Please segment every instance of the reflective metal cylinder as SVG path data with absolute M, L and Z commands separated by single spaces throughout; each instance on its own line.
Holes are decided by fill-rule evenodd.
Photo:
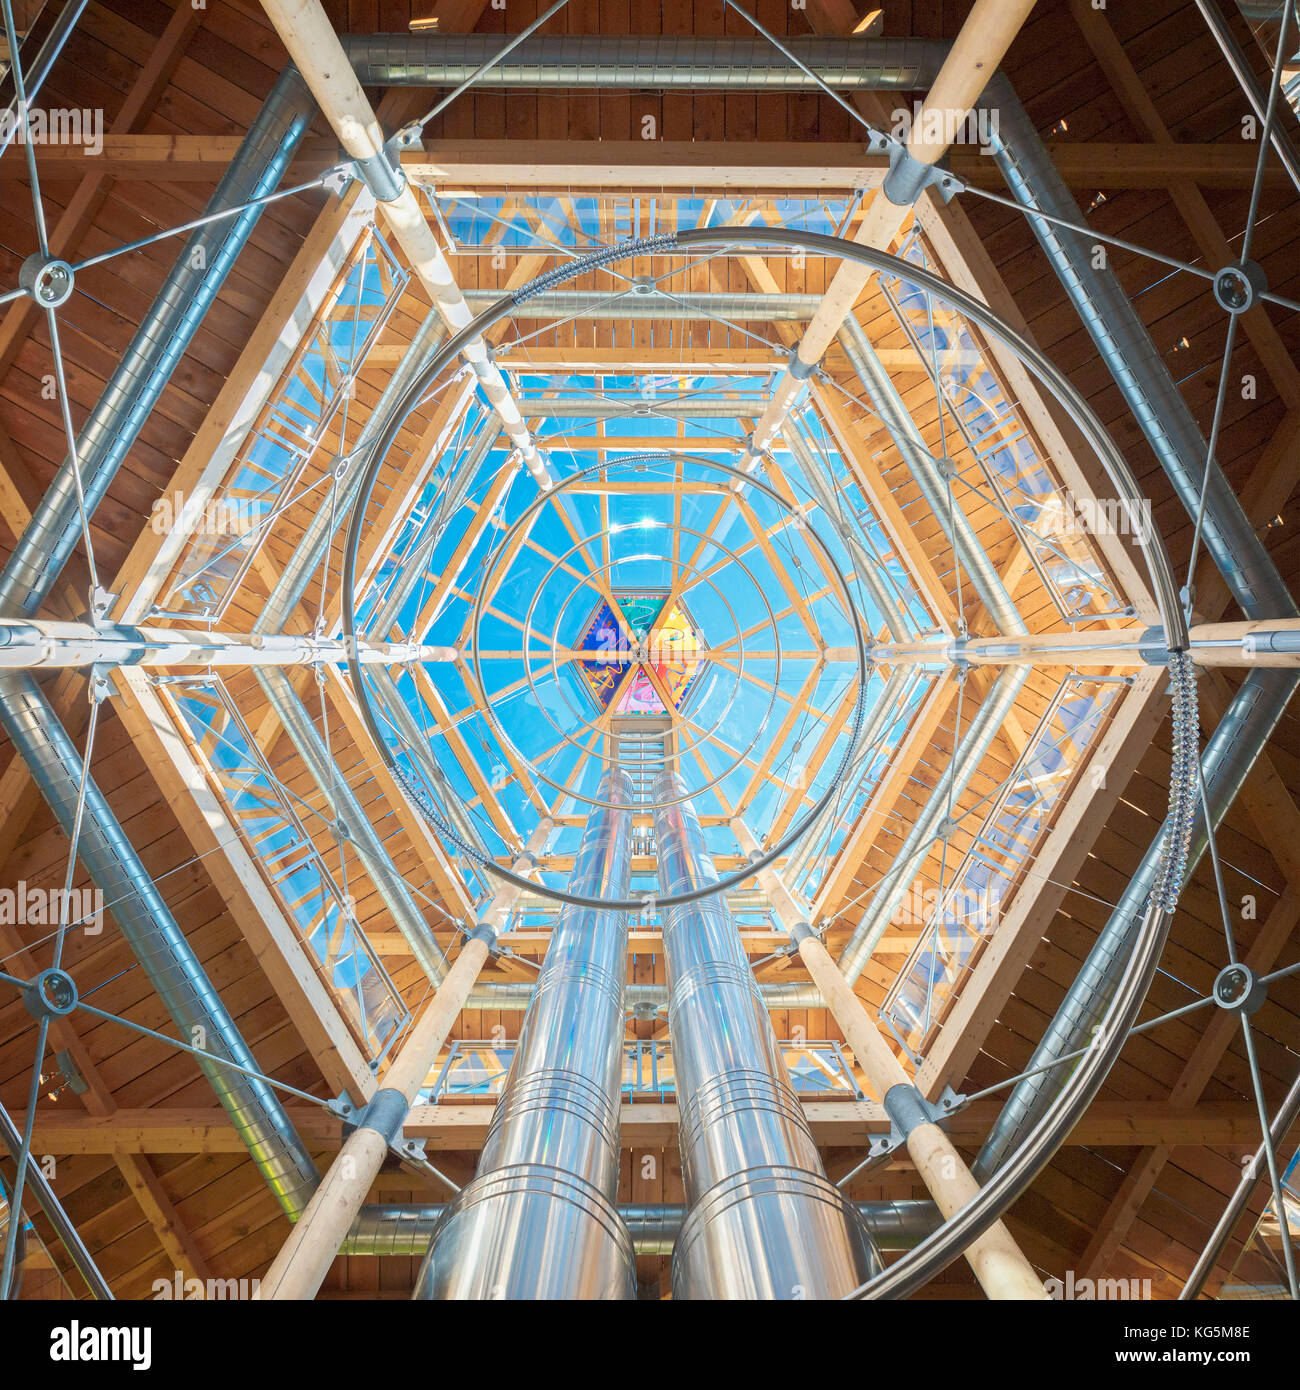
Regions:
M 663 929 L 669 991 L 669 1027 L 680 1112 L 679 1144 L 688 1210 L 676 1242 L 672 1276 L 674 1299 L 818 1299 L 844 1296 L 881 1268 L 881 1259 L 852 1204 L 827 1179 L 738 934 L 721 894 L 665 911 Z M 665 895 L 691 890 L 718 879 L 695 810 L 688 800 L 654 811 L 661 881 Z M 662 803 L 686 796 L 685 786 L 674 772 L 659 777 L 654 798 Z
M 615 1204 L 619 1179 L 619 1109 L 622 1079 L 627 950 L 626 913 L 566 907 L 557 922 L 474 1178 L 451 1202 L 434 1232 L 413 1293 L 416 1299 L 634 1299 L 635 1267 L 632 1240 Z M 595 809 L 588 821 L 570 880 L 572 891 L 596 897 L 625 897 L 630 874 L 632 780 L 615 770 L 604 777 L 599 796 L 620 806 Z

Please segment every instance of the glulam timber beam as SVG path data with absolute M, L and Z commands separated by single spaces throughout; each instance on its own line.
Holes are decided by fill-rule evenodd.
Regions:
M 400 162 L 410 178 L 435 184 L 447 196 L 508 192 L 559 194 L 610 189 L 765 194 L 783 196 L 878 188 L 889 168 L 884 157 L 865 155 L 862 143 L 567 140 L 528 142 L 467 139 L 463 141 L 428 141 L 423 152 L 404 152 Z M 1165 188 L 1187 181 L 1205 188 L 1249 190 L 1255 171 L 1255 151 L 1251 145 L 1048 142 L 1047 148 L 1067 184 L 1080 190 Z M 241 136 L 106 133 L 100 154 L 90 154 L 88 146 L 52 144 L 41 148 L 41 169 L 52 180 L 85 177 L 154 182 L 216 183 L 237 151 Z M 993 158 L 959 147 L 950 156 L 950 170 L 972 186 L 1005 192 L 1005 183 Z M 313 138 L 303 142 L 286 179 L 306 180 L 337 165 L 343 157 L 335 140 Z M 0 184 L 27 178 L 22 163 L 0 164 Z M 1289 186 L 1285 171 L 1270 164 L 1264 175 L 1265 188 Z
M 190 842 L 195 854 L 202 858 L 229 912 L 331 1086 L 365 1099 L 374 1091 L 374 1078 L 348 1026 L 227 811 L 146 674 L 138 670 L 120 670 L 113 675 L 123 699 L 117 706 L 118 715 Z
M 1046 933 L 1058 909 L 1161 722 L 1168 706 L 1167 679 L 1162 671 L 1150 670 L 1139 673 L 1068 793 L 1026 879 L 1019 886 L 930 1045 L 916 1077 L 918 1087 L 933 1100 L 948 1083 L 960 1084 Z
M 104 1117 L 43 1107 L 37 1114 L 33 1142 L 40 1152 L 59 1156 L 77 1154 L 244 1153 L 244 1144 L 219 1106 L 121 1108 Z M 1073 1146 L 1096 1147 L 1167 1143 L 1178 1146 L 1254 1146 L 1258 1141 L 1258 1112 L 1250 1101 L 1204 1104 L 1186 1110 L 1164 1102 L 1096 1101 L 1066 1142 Z M 431 1151 L 473 1151 L 481 1147 L 492 1119 L 492 1104 L 441 1104 L 413 1106 L 402 1131 L 407 1138 L 425 1139 Z M 804 1109 L 817 1142 L 826 1147 L 864 1145 L 889 1132 L 890 1122 L 882 1104 L 846 1099 L 805 1102 Z M 679 1115 L 675 1102 L 643 1102 L 621 1106 L 622 1146 L 675 1148 Z M 1000 1100 L 972 1103 L 944 1125 L 953 1141 L 964 1147 L 981 1144 L 1002 1108 Z M 286 1108 L 292 1123 L 308 1144 L 325 1152 L 340 1143 L 340 1123 L 322 1109 L 291 1104 Z M 13 1119 L 21 1129 L 25 1117 L 20 1111 Z

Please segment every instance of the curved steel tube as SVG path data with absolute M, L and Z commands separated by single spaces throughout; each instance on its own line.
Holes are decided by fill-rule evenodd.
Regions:
M 627 953 L 625 913 L 568 907 L 557 922 L 473 1179 L 452 1201 L 434 1233 L 413 1294 L 416 1299 L 630 1299 L 636 1296 L 632 1241 L 614 1203 L 619 1183 L 619 1108 L 623 1070 L 624 1000 Z M 596 809 L 588 821 L 571 877 L 576 891 L 621 897 L 630 876 L 632 783 L 627 774 L 614 769 L 602 780 L 601 797 L 620 806 Z
M 1170 828 L 1169 822 L 1151 845 L 1089 953 L 1025 1069 L 1030 1072 L 1084 1046 L 1094 1034 L 1126 966 L 1161 866 L 1162 847 Z M 1201 764 L 1206 796 L 1216 825 L 1228 811 L 1254 761 L 1270 737 L 1300 681 L 1299 673 L 1282 669 L 1258 669 L 1248 675 L 1206 746 Z M 1012 1091 L 971 1168 L 976 1177 L 984 1182 L 1037 1124 L 1066 1083 L 1072 1068 L 1065 1064 L 1023 1078 Z M 1199 814 L 1192 829 L 1183 881 L 1189 878 L 1209 842 L 1204 817 Z

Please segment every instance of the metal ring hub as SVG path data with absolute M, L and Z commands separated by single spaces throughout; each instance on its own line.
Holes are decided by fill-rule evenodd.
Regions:
M 1224 1010 L 1249 1016 L 1257 1012 L 1265 1001 L 1267 991 L 1265 983 L 1249 966 L 1239 962 L 1228 965 L 1220 971 L 1214 982 L 1212 994 L 1215 1001 Z
M 1233 315 L 1242 313 L 1256 306 L 1267 287 L 1266 277 L 1261 267 L 1252 260 L 1225 267 L 1216 273 L 1213 282 L 1213 293 L 1220 306 Z
M 74 1011 L 78 1003 L 78 993 L 71 975 L 61 969 L 51 968 L 38 973 L 24 986 L 22 991 L 25 1006 L 36 1020 L 66 1017 Z
M 72 295 L 75 285 L 75 277 L 71 264 L 59 258 L 36 253 L 26 259 L 19 270 L 19 285 L 40 308 L 53 309 L 65 303 Z

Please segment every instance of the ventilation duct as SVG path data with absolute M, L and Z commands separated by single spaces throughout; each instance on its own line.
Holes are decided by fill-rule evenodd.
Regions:
M 763 41 L 558 36 L 529 38 L 477 80 L 486 87 L 809 91 L 812 81 Z M 201 228 L 193 234 L 77 441 L 88 511 L 93 513 L 260 214 L 249 208 L 237 217 Z M 1197 508 L 1207 449 L 1191 413 L 1113 272 L 1092 268 L 1090 246 L 1077 233 L 1035 220 L 1036 234 L 1180 496 L 1193 513 Z M 345 36 L 343 43 L 363 86 L 455 86 L 473 74 L 499 46 L 492 36 L 397 35 Z M 795 39 L 788 46 L 826 84 L 836 89 L 908 92 L 929 86 L 948 52 L 946 44 L 921 40 Z M 308 124 L 315 104 L 295 68 L 281 76 L 208 206 L 212 212 L 273 192 Z M 1211 466 L 1205 543 L 1248 617 L 1296 615 L 1295 607 L 1216 462 Z M 34 614 L 75 546 L 79 525 L 72 469 L 66 460 L 0 578 L 0 613 Z M 1080 213 L 1007 79 L 999 72 L 985 91 L 985 104 L 997 107 L 995 157 L 1022 204 L 1077 221 Z
M 1074 1068 L 1066 1064 L 1050 1066 L 1057 1058 L 1088 1046 L 1130 960 L 1132 948 L 1160 869 L 1163 832 L 1156 837 L 1067 992 L 1057 1012 L 1026 1067 L 1027 1073 L 1046 1066 L 1051 1069 L 1023 1078 L 1013 1090 L 971 1169 L 980 1181 L 986 1181 L 1044 1115 L 1066 1083 Z M 1215 824 L 1222 820 L 1300 682 L 1300 673 L 1281 669 L 1260 669 L 1249 673 L 1206 746 L 1202 761 L 1206 797 Z M 1197 816 L 1193 827 L 1183 884 L 1189 879 L 1208 843 L 1204 816 Z
M 87 516 L 96 510 L 257 222 L 260 206 L 203 226 L 193 232 L 76 439 Z M 280 77 L 208 204 L 206 214 L 224 211 L 274 192 L 314 114 L 314 99 L 292 67 Z M 33 616 L 39 609 L 80 539 L 80 518 L 72 460 L 65 460 L 31 518 L 0 577 L 0 614 Z
M 622 1080 L 627 939 L 626 913 L 567 906 L 557 921 L 473 1180 L 453 1200 L 433 1236 L 413 1294 L 417 1299 L 630 1299 L 635 1297 L 635 1267 L 631 1240 L 615 1206 L 620 1170 L 619 1113 Z M 615 770 L 604 777 L 597 796 L 613 805 L 592 810 L 570 879 L 570 892 L 596 898 L 625 898 L 630 875 L 632 783 L 626 773 Z
M 193 233 L 77 440 L 87 511 L 94 513 L 261 213 L 248 209 Z M 532 39 L 481 79 L 485 86 L 685 88 L 691 90 L 808 91 L 810 81 L 763 44 L 729 40 L 561 39 Z M 1192 512 L 1199 504 L 1207 447 L 1181 394 L 1112 272 L 1091 268 L 1091 246 L 1074 233 L 1037 221 L 1035 231 L 1179 495 Z M 88 785 L 82 851 L 93 877 L 115 903 L 115 915 L 174 1018 L 192 1018 L 235 1057 L 248 1051 L 93 780 Z M 316 1179 L 314 1166 L 269 1088 L 214 1063 L 200 1063 L 287 1212 L 300 1211 Z M 1216 462 L 1210 468 L 1204 541 L 1247 617 L 1296 616 L 1297 608 Z M 312 98 L 294 69 L 281 76 L 209 204 L 209 213 L 236 206 L 273 192 L 314 114 Z M 80 537 L 74 473 L 66 459 L 0 576 L 0 613 L 36 614 Z M 795 40 L 790 46 L 830 85 L 841 90 L 915 91 L 930 84 L 947 46 L 922 40 Z M 80 778 L 80 757 L 30 676 L 0 676 L 0 718 L 66 831 Z M 454 86 L 488 57 L 489 36 L 382 35 L 345 40 L 364 84 Z M 986 92 L 999 109 L 997 160 L 1023 203 L 1077 221 L 1080 213 L 1005 77 L 997 73 Z M 809 992 L 799 985 L 767 991 L 769 999 L 789 1002 Z M 554 54 L 529 45 L 564 45 Z
M 525 41 L 477 80 L 485 88 L 797 91 L 814 90 L 816 83 L 760 40 L 535 36 Z M 1114 272 L 1092 266 L 1093 243 L 1064 228 L 1031 218 L 1034 232 L 1180 498 L 1192 515 L 1198 510 L 1208 448 L 1187 404 Z M 790 52 L 836 91 L 912 92 L 930 87 L 949 50 L 946 43 L 916 39 L 815 39 L 788 40 Z M 1295 616 L 1298 611 L 1216 460 L 1210 466 L 1204 543 L 1247 617 Z M 363 86 L 455 86 L 469 77 L 500 46 L 492 36 L 416 35 L 345 36 L 344 43 Z M 999 119 L 990 123 L 992 152 L 1015 197 L 1025 206 L 1079 223 L 1082 215 L 1009 81 L 995 72 L 981 100 Z
M 111 907 L 113 917 L 184 1040 L 201 1039 L 202 1050 L 255 1072 L 258 1066 L 235 1023 L 94 780 L 88 777 L 77 855 Z M 269 1085 L 202 1055 L 196 1059 L 226 1113 L 287 1214 L 297 1219 L 320 1177 L 311 1158 Z M 0 674 L 0 721 L 66 835 L 72 836 L 83 760 L 30 673 Z
M 448 1208 L 444 1203 L 402 1208 L 371 1206 L 363 1209 L 340 1253 L 357 1256 L 420 1256 L 426 1251 L 430 1237 Z M 858 1202 L 853 1205 L 878 1250 L 892 1252 L 910 1250 L 940 1227 L 942 1218 L 936 1205 L 929 1200 L 904 1199 L 894 1201 Z M 637 1256 L 671 1256 L 687 1209 L 679 1204 L 633 1204 L 618 1207 Z
M 664 948 L 670 990 L 669 1023 L 680 1112 L 679 1141 L 688 1212 L 678 1236 L 672 1274 L 674 1298 L 831 1298 L 844 1296 L 881 1268 L 879 1256 L 851 1204 L 826 1178 L 802 1108 L 790 1084 L 785 1064 L 734 922 L 719 894 L 665 910 L 663 924 Z M 678 774 L 665 771 L 656 782 L 655 828 L 664 893 L 692 892 L 717 879 L 697 815 Z

